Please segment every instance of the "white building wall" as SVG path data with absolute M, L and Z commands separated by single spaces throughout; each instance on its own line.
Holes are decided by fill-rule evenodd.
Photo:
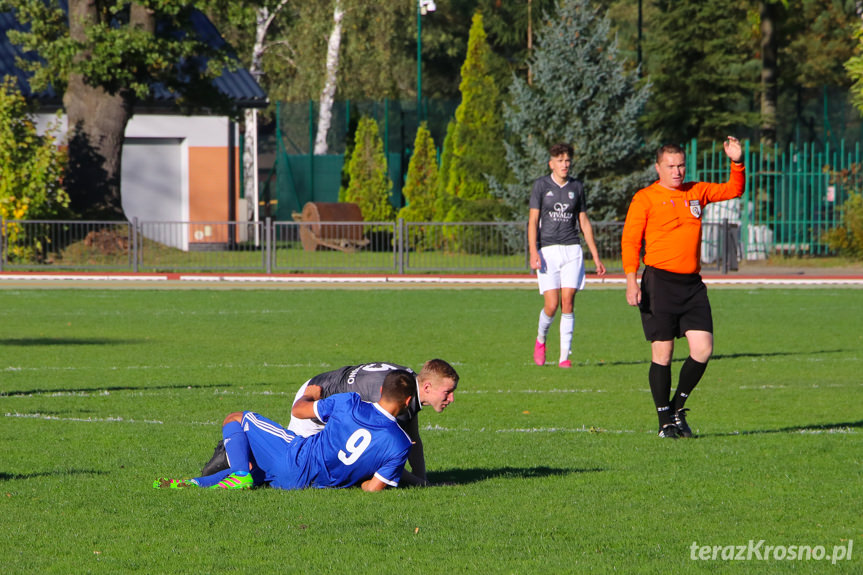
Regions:
M 129 219 L 137 218 L 140 222 L 160 222 L 145 227 L 144 234 L 154 240 L 185 250 L 189 243 L 187 226 L 166 222 L 188 222 L 190 218 L 189 210 L 190 192 L 189 148 L 227 148 L 229 119 L 225 117 L 146 114 L 132 116 L 127 126 L 122 159 L 121 190 L 123 210 Z M 52 125 L 60 126 L 56 134 L 59 144 L 65 144 L 68 125 L 65 115 L 43 114 L 34 117 L 39 133 L 44 133 Z M 239 141 L 238 129 L 235 125 L 235 141 Z

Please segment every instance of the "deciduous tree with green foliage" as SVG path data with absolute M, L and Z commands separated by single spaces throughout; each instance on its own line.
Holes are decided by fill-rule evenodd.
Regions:
M 66 161 L 65 153 L 58 147 L 57 134 L 59 130 L 59 118 L 43 135 L 39 135 L 32 112 L 25 99 L 17 89 L 14 82 L 7 79 L 0 87 L 0 216 L 5 219 L 35 219 L 56 217 L 61 214 L 68 205 L 69 199 L 62 186 L 62 182 Z
M 230 0 L 208 0 L 208 15 L 232 45 L 242 48 L 239 57 L 253 78 L 262 86 L 276 84 L 284 79 L 283 67 L 273 66 L 265 77 L 264 64 L 276 58 L 282 50 L 285 31 L 291 22 L 288 8 L 290 0 L 260 0 L 237 2 Z M 247 200 L 247 218 L 251 221 L 260 220 L 259 208 L 258 153 L 258 109 L 251 108 L 243 110 L 243 175 L 244 195 Z
M 392 185 L 387 169 L 387 164 L 377 122 L 373 118 L 363 117 L 359 122 L 355 136 L 355 144 L 348 163 L 349 182 L 346 189 L 341 191 L 339 200 L 358 204 L 365 221 L 392 221 L 394 217 L 394 210 L 389 198 Z
M 831 249 L 841 255 L 863 261 L 863 195 L 858 192 L 851 192 L 841 207 L 841 223 L 836 227 L 824 233 L 822 240 L 826 242 Z
M 415 38 L 415 2 L 369 2 L 365 0 L 339 0 L 340 9 L 343 13 L 336 76 L 336 99 L 372 99 L 395 98 L 407 92 L 415 93 L 416 51 L 404 45 Z M 312 2 L 292 1 L 288 11 L 291 25 L 286 31 L 278 49 L 279 57 L 269 62 L 267 67 L 268 73 L 277 65 L 287 79 L 270 89 L 271 100 L 282 99 L 292 101 L 318 100 L 325 86 L 328 44 L 334 27 L 335 0 Z
M 638 129 L 638 120 L 648 96 L 648 87 L 639 83 L 636 71 L 627 71 L 618 53 L 616 39 L 609 35 L 609 20 L 588 0 L 560 0 L 554 13 L 549 14 L 538 33 L 537 46 L 530 60 L 533 77 L 532 86 L 524 78 L 516 78 L 510 88 L 510 102 L 504 105 L 504 119 L 513 139 L 506 144 L 506 161 L 513 174 L 512 181 L 494 180 L 492 190 L 509 207 L 512 218 L 527 218 L 530 182 L 548 172 L 548 147 L 557 142 L 569 143 L 575 148 L 571 174 L 585 181 L 588 206 L 595 219 L 620 219 L 633 192 L 650 179 L 646 160 L 653 146 L 645 146 Z
M 852 101 L 858 110 L 863 114 L 863 24 L 859 24 L 854 36 L 857 40 L 857 50 L 855 55 L 851 57 L 845 62 L 845 66 L 848 76 L 852 83 L 851 90 Z
M 58 146 L 56 135 L 59 129 L 59 121 L 48 128 L 44 135 L 39 135 L 31 112 L 25 99 L 18 90 L 13 80 L 7 78 L 0 86 L 0 218 L 7 220 L 46 219 L 63 215 L 69 203 L 69 198 L 62 186 L 66 158 L 65 154 Z M 22 230 L 16 223 L 7 226 L 7 236 L 10 246 L 10 257 L 25 257 L 18 242 Z
M 759 110 L 751 104 L 759 90 L 761 63 L 755 56 L 749 0 L 656 0 L 653 20 L 645 39 L 645 60 L 647 76 L 652 84 L 652 95 L 645 114 L 645 127 L 663 143 L 685 144 L 693 137 L 704 143 L 723 139 L 739 126 L 758 126 L 760 121 Z
M 17 19 L 30 27 L 30 32 L 10 34 L 10 39 L 29 51 L 37 52 L 44 61 L 33 66 L 32 89 L 37 92 L 50 85 L 62 94 L 69 128 L 69 174 L 65 182 L 75 211 L 83 215 L 104 218 L 123 216 L 120 189 L 122 146 L 126 126 L 138 102 L 149 98 L 153 84 L 159 83 L 180 96 L 179 103 L 185 107 L 205 104 L 212 109 L 227 110 L 228 101 L 212 88 L 211 80 L 230 60 L 230 51 L 212 47 L 192 32 L 192 18 L 196 4 L 148 0 L 133 2 L 125 0 L 68 0 L 68 15 L 57 3 L 41 0 L 3 0 L 3 6 L 14 8 Z

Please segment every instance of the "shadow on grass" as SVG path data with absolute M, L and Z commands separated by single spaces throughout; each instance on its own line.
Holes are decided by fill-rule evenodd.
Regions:
M 736 432 L 716 433 L 699 434 L 699 437 L 720 437 L 739 436 L 782 433 L 790 433 L 817 432 L 827 430 L 847 428 L 863 428 L 863 420 L 853 422 L 844 422 L 812 425 L 792 426 L 775 429 L 759 430 L 749 430 Z
M 787 356 L 828 354 L 849 352 L 849 349 L 829 349 L 813 351 L 808 350 L 804 352 L 792 351 L 738 353 L 720 354 L 715 354 L 711 357 L 710 361 L 752 358 L 787 357 Z M 599 362 L 591 365 L 606 366 L 649 365 L 650 359 L 649 354 L 644 359 L 635 361 L 611 361 Z M 672 359 L 672 363 L 681 363 L 686 359 L 685 355 Z
M 4 392 L 0 390 L 0 397 L 10 397 L 49 394 L 59 394 L 66 393 L 70 394 L 81 393 L 91 393 L 125 391 L 150 391 L 164 389 L 196 389 L 219 388 L 230 388 L 232 384 L 178 384 L 174 385 L 152 386 L 113 386 L 107 387 L 85 388 L 55 389 L 39 389 Z
M 711 357 L 711 361 L 715 360 L 728 359 L 755 358 L 770 357 L 778 357 L 804 355 L 815 355 L 837 353 L 842 353 L 852 351 L 848 349 L 829 349 L 825 350 L 815 350 L 779 352 L 745 353 L 716 354 Z
M 109 472 L 105 471 L 73 469 L 69 470 L 61 470 L 20 474 L 0 472 L 0 481 L 29 480 L 44 477 L 52 477 L 68 475 L 109 475 Z
M 468 484 L 499 477 L 520 479 L 542 477 L 567 475 L 577 473 L 600 472 L 604 470 L 600 468 L 579 469 L 572 468 L 532 467 L 528 468 L 501 467 L 503 468 L 480 468 L 452 469 L 428 473 L 429 480 L 433 483 L 454 484 Z
M 10 338 L 0 339 L 0 345 L 17 346 L 27 347 L 32 346 L 80 345 L 122 345 L 143 343 L 147 340 L 139 339 L 120 339 L 98 338 L 61 338 L 43 337 L 41 338 Z

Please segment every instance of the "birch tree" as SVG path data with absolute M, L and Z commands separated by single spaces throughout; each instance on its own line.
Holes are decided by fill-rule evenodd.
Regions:
M 259 221 L 259 197 L 258 166 L 257 162 L 258 154 L 258 110 L 254 108 L 247 108 L 244 112 L 244 138 L 243 169 L 246 176 L 244 183 L 244 194 L 247 199 L 247 212 L 249 221 Z M 253 78 L 260 84 L 263 73 L 263 58 L 268 45 L 268 32 L 276 18 L 281 14 L 288 3 L 288 0 L 279 0 L 272 9 L 266 5 L 259 6 L 255 12 L 255 31 L 254 42 L 252 47 L 249 71 Z
M 342 33 L 342 24 L 345 13 L 343 9 L 341 0 L 335 0 L 333 11 L 333 24 L 327 46 L 327 54 L 325 72 L 325 82 L 320 96 L 317 134 L 315 139 L 314 150 L 314 155 L 322 155 L 328 152 L 327 138 L 332 118 L 332 110 L 337 84 L 336 84 L 339 62 L 339 55 Z

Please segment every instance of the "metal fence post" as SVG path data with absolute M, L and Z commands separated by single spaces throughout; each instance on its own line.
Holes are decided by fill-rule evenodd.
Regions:
M 3 271 L 6 257 L 6 227 L 5 218 L 0 221 L 0 271 Z
M 138 273 L 139 271 L 140 252 L 139 247 L 139 241 L 140 237 L 138 226 L 138 221 L 137 217 L 132 218 L 131 227 L 132 263 L 133 272 Z
M 405 223 L 403 218 L 397 218 L 397 246 L 398 254 L 397 263 L 398 261 L 397 269 L 397 273 L 402 276 L 405 272 L 405 252 L 406 248 L 405 227 Z
M 264 246 L 263 248 L 265 256 L 265 267 L 267 275 L 272 273 L 274 251 L 273 238 L 273 232 L 272 221 L 270 217 L 265 218 L 264 241 Z

